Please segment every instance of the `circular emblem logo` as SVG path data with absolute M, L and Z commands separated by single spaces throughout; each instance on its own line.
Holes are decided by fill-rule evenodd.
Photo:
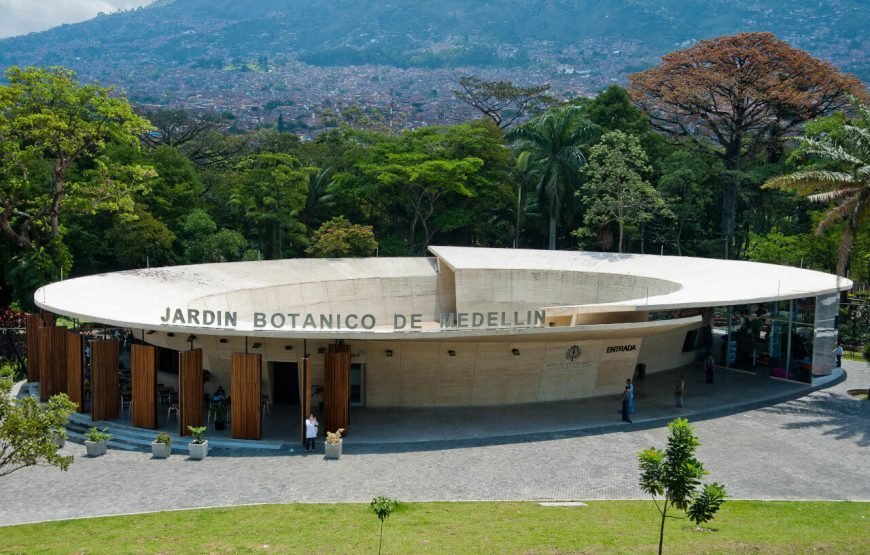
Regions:
M 566 360 L 573 361 L 581 357 L 582 351 L 579 346 L 573 344 L 566 352 Z

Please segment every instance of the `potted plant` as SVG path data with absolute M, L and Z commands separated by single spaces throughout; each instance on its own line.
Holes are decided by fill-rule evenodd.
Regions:
M 207 429 L 206 427 L 198 427 L 188 426 L 188 429 L 193 436 L 193 440 L 188 445 L 190 458 L 200 460 L 204 459 L 208 453 L 208 441 L 202 437 Z
M 325 458 L 330 459 L 339 459 L 342 453 L 342 434 L 345 430 L 343 427 L 334 432 L 326 432 L 325 451 Z
M 90 428 L 85 435 L 86 439 L 85 444 L 88 456 L 95 457 L 106 453 L 107 449 L 107 442 L 112 436 L 106 432 L 108 432 L 108 428 L 103 428 L 102 430 L 94 426 Z
M 64 447 L 67 436 L 65 428 L 61 428 L 55 431 L 53 436 L 54 442 L 57 448 L 61 448 Z
M 171 436 L 164 432 L 160 432 L 156 437 L 156 438 L 151 444 L 153 458 L 168 458 L 171 453 Z

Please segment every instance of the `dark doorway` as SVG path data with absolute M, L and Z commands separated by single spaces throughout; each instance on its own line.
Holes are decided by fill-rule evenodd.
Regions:
M 298 366 L 296 362 L 273 362 L 274 379 L 273 404 L 300 405 L 298 374 Z
M 179 352 L 169 348 L 157 347 L 157 367 L 158 371 L 165 372 L 178 375 Z

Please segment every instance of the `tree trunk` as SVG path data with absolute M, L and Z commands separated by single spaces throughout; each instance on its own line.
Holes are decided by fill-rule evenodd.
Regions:
M 676 245 L 678 256 L 682 256 L 681 247 L 681 242 L 682 224 L 682 220 L 678 225 L 676 237 Z
M 732 170 L 727 179 L 723 191 L 722 222 L 723 235 L 725 236 L 725 258 L 729 259 L 729 248 L 733 237 L 736 220 L 737 198 L 737 192 L 739 180 L 740 160 L 740 154 L 742 146 L 741 136 L 739 134 L 734 137 L 731 143 L 726 146 L 724 158 L 725 169 Z
M 624 222 L 620 220 L 619 225 L 619 231 L 618 252 L 621 254 L 623 251 L 623 246 L 624 226 Z
M 854 240 L 854 229 L 852 225 L 852 219 L 844 226 L 841 243 L 839 249 L 836 271 L 838 276 L 847 277 L 849 269 L 852 248 Z
M 658 554 L 662 555 L 663 545 L 663 538 L 667 508 L 668 502 L 666 498 L 662 511 L 662 516 L 660 528 L 660 537 L 659 541 Z
M 555 216 L 551 212 L 549 220 L 549 235 L 548 250 L 555 250 L 556 246 L 556 220 Z

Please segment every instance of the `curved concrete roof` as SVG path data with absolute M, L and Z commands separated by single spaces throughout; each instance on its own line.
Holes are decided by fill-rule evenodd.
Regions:
M 850 280 L 819 272 L 759 263 L 683 257 L 539 250 L 430 247 L 436 258 L 305 259 L 212 264 L 144 269 L 96 275 L 63 281 L 40 288 L 35 295 L 37 306 L 74 318 L 132 328 L 259 336 L 302 337 L 333 335 L 379 338 L 428 335 L 441 337 L 440 313 L 479 310 L 521 311 L 543 309 L 554 314 L 564 310 L 576 312 L 626 312 L 729 305 L 817 296 L 851 288 Z M 330 329 L 301 327 L 305 314 L 334 314 L 340 317 L 372 315 L 373 327 L 349 329 L 342 323 Z M 566 333 L 566 329 L 536 327 L 521 329 L 450 329 L 451 338 L 527 334 Z M 204 324 L 187 317 L 190 309 L 199 314 L 231 311 L 238 316 L 232 326 Z M 286 319 L 298 313 L 297 327 L 257 328 L 253 311 Z M 398 313 L 425 315 L 417 329 L 397 330 L 391 318 Z M 643 327 L 640 322 L 607 325 L 608 329 Z M 181 320 L 171 318 L 176 308 L 183 313 Z
M 756 262 L 672 256 L 516 249 L 486 249 L 463 247 L 430 247 L 430 251 L 455 271 L 470 270 L 544 269 L 556 271 L 580 272 L 610 276 L 632 276 L 653 281 L 669 282 L 678 285 L 670 292 L 605 303 L 588 304 L 582 307 L 588 312 L 622 310 L 657 310 L 749 304 L 773 300 L 784 300 L 821 295 L 851 289 L 851 280 L 827 273 L 791 267 Z

